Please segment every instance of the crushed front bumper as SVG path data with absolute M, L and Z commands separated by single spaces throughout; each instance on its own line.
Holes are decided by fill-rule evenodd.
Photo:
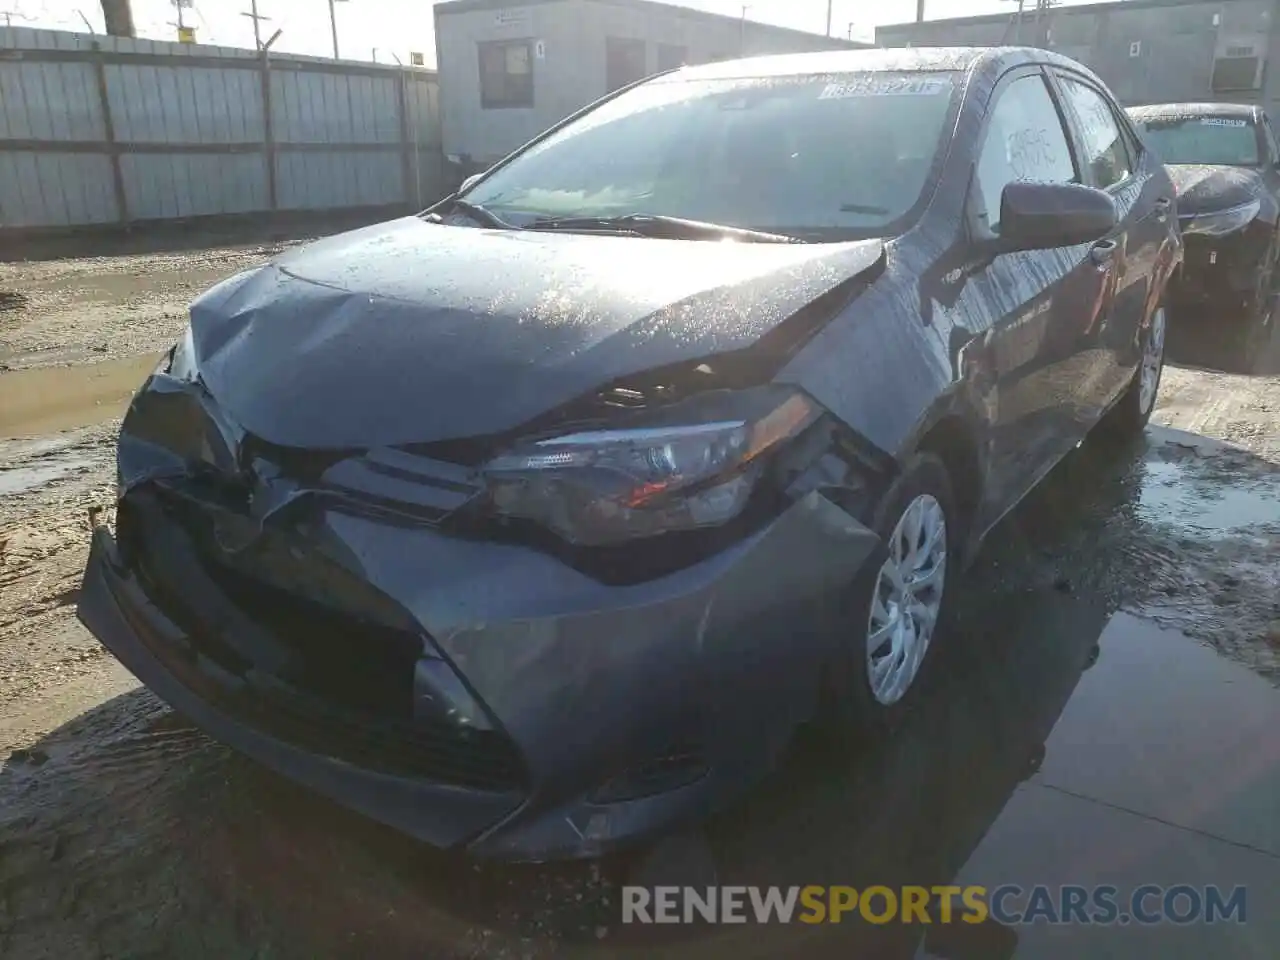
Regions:
M 626 587 L 605 586 L 528 547 L 451 539 L 431 530 L 396 528 L 365 518 L 328 511 L 318 522 L 350 566 L 421 625 L 422 660 L 446 662 L 493 723 L 480 737 L 421 730 L 413 716 L 390 731 L 313 699 L 303 704 L 277 688 L 269 631 L 208 576 L 180 528 L 167 525 L 164 563 L 182 595 L 163 592 L 103 528 L 96 530 L 78 607 L 81 621 L 149 688 L 217 739 L 340 803 L 435 846 L 516 861 L 592 856 L 709 813 L 767 771 L 798 723 L 812 716 L 824 667 L 836 648 L 831 604 L 883 550 L 873 534 L 825 498 L 812 492 L 763 529 L 709 559 L 654 581 Z M 354 647 L 368 640 L 357 632 L 349 638 Z
M 1171 285 L 1170 292 L 1175 305 L 1232 307 L 1240 305 L 1254 295 L 1271 235 L 1257 222 L 1239 232 L 1219 237 L 1192 234 L 1184 235 L 1184 260 Z

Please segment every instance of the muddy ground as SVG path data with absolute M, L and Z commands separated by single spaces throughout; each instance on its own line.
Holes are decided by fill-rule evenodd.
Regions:
M 197 291 L 298 241 L 294 237 L 232 246 L 0 264 L 0 872 L 0 955 L 13 958 L 82 957 L 540 956 L 609 949 L 617 937 L 614 865 L 508 869 L 480 868 L 430 854 L 295 789 L 201 737 L 152 698 L 75 622 L 74 611 L 91 507 L 110 507 L 113 483 L 113 436 L 131 391 L 183 329 L 186 303 Z M 1012 606 L 1073 598 L 1110 616 L 1121 610 L 1172 630 L 1274 685 L 1280 685 L 1280 337 L 1251 361 L 1252 373 L 1226 372 L 1239 361 L 1210 323 L 1202 330 L 1181 329 L 1148 439 L 1131 449 L 1088 444 L 994 534 L 968 583 L 967 630 L 982 635 Z M 761 839 L 762 849 L 780 851 L 782 840 Z

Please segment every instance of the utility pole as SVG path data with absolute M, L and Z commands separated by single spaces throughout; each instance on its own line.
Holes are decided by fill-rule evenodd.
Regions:
M 251 0 L 251 11 L 247 12 L 242 12 L 241 15 L 250 18 L 253 23 L 255 49 L 260 51 L 262 47 L 260 35 L 260 21 L 270 20 L 270 17 L 258 14 L 258 7 L 257 0 Z
M 828 0 L 827 6 L 826 35 L 830 38 L 832 30 L 833 0 Z
M 104 16 L 106 34 L 114 36 L 127 37 L 134 37 L 136 33 L 131 10 L 130 0 L 100 0 Z
M 1048 34 L 1050 26 L 1049 19 L 1052 7 L 1056 6 L 1057 0 L 1036 0 L 1035 19 L 1035 45 L 1041 47 L 1048 46 Z
M 739 56 L 743 55 L 745 47 L 745 23 L 746 13 L 751 6 L 743 4 L 741 8 L 739 39 Z
M 1025 0 L 1011 0 L 1017 3 L 1017 9 L 1006 26 L 1004 34 L 1001 40 L 1001 45 L 1021 45 L 1022 24 L 1025 4 Z
M 926 0 L 917 0 L 916 15 L 916 22 L 923 22 L 925 18 L 925 12 Z
M 195 43 L 195 29 L 187 27 L 184 16 L 184 10 L 193 7 L 195 0 L 170 0 L 177 12 L 176 22 L 169 21 L 168 25 L 176 27 L 178 36 L 178 43 Z
M 333 56 L 335 60 L 339 59 L 339 46 L 336 19 L 335 0 L 328 0 L 331 25 Z

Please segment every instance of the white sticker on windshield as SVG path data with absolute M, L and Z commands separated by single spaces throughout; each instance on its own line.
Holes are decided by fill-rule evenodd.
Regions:
M 872 96 L 932 96 L 951 91 L 952 83 L 947 77 L 882 77 L 873 75 L 826 85 L 819 95 L 819 99 L 839 99 Z
M 1248 122 L 1242 119 L 1218 118 L 1202 118 L 1200 121 L 1201 125 L 1228 127 L 1244 127 L 1248 126 Z

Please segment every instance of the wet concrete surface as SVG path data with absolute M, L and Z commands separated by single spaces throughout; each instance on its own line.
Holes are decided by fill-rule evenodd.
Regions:
M 920 928 L 864 924 L 642 928 L 618 923 L 623 861 L 521 868 L 471 864 L 419 847 L 305 792 L 206 739 L 138 688 L 102 703 L 18 752 L 0 771 L 0 955 L 7 957 L 648 957 L 932 956 L 967 957 L 1272 957 L 1280 948 L 1280 701 L 1279 564 L 1280 516 L 1275 509 L 1280 468 L 1249 453 L 1175 430 L 1152 428 L 1145 442 L 1121 449 L 1091 442 L 1071 457 L 995 533 L 963 587 L 964 599 L 927 702 L 892 739 L 870 739 L 850 757 L 802 736 L 777 777 L 707 827 L 708 841 L 721 884 L 1115 884 L 1123 891 L 1143 883 L 1248 886 L 1248 924 L 937 929 L 922 948 Z

